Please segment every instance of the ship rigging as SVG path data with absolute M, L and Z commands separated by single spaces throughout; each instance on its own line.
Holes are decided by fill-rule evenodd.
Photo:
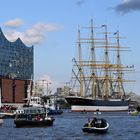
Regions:
M 90 111 L 94 111 L 97 109 L 104 111 L 116 111 L 114 110 L 120 111 L 128 109 L 129 103 L 130 98 L 126 95 L 124 87 L 124 82 L 133 82 L 133 80 L 126 80 L 124 77 L 124 73 L 127 71 L 134 71 L 134 67 L 124 66 L 121 61 L 121 51 L 128 51 L 128 47 L 121 47 L 120 42 L 121 37 L 120 36 L 119 29 L 116 33 L 108 32 L 107 25 L 103 25 L 99 27 L 93 27 L 93 21 L 92 19 L 90 27 L 83 28 L 90 30 L 90 36 L 82 37 L 81 30 L 78 30 L 78 57 L 73 59 L 74 63 L 73 70 L 72 70 L 74 77 L 71 78 L 74 84 L 72 88 L 72 93 L 77 93 L 77 96 L 70 96 L 66 97 L 67 102 L 70 103 L 73 111 L 80 111 L 85 110 Z M 100 32 L 96 32 L 97 28 Z M 78 90 L 76 92 L 76 86 Z M 115 55 L 115 60 L 114 58 Z

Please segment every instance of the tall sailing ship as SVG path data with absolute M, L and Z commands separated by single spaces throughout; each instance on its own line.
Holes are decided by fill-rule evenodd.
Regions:
M 71 97 L 70 95 L 65 98 L 68 103 L 71 104 L 71 111 L 98 111 L 96 110 L 104 111 L 123 111 L 128 110 L 129 106 L 130 98 L 125 92 L 124 86 L 124 82 L 130 82 L 133 80 L 125 80 L 124 73 L 134 70 L 134 66 L 124 66 L 121 61 L 121 51 L 128 51 L 126 47 L 120 47 L 120 38 L 119 31 L 114 33 L 108 32 L 107 25 L 103 25 L 100 27 L 94 27 L 92 19 L 90 27 L 83 27 L 82 34 L 80 29 L 78 29 L 78 40 L 77 44 L 78 56 L 77 58 L 73 58 L 74 65 L 72 71 L 73 73 L 72 80 L 74 84 L 72 86 Z M 83 37 L 83 34 L 88 34 L 91 33 L 85 37 Z

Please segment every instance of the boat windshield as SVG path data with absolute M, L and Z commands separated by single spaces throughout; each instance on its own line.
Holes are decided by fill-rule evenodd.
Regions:
M 17 114 L 45 114 L 45 109 L 43 108 L 27 108 L 23 109 L 17 110 Z

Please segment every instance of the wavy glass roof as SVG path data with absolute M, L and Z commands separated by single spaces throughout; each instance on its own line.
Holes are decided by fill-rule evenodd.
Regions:
M 21 79 L 31 79 L 32 76 L 33 78 L 33 46 L 29 47 L 24 44 L 20 38 L 19 38 L 13 42 L 9 41 L 4 35 L 0 27 L 0 76 L 4 76 L 4 77 L 8 75 L 17 75 L 14 77 Z

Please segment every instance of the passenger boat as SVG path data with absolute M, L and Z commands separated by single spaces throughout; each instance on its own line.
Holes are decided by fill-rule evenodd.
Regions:
M 74 64 L 72 71 L 73 75 L 71 79 L 71 90 L 69 96 L 65 97 L 66 101 L 71 105 L 71 110 L 76 112 L 89 111 L 94 111 L 98 110 L 103 111 L 127 111 L 129 107 L 130 100 L 130 96 L 126 94 L 124 86 L 124 82 L 132 82 L 135 80 L 130 80 L 124 79 L 124 75 L 126 71 L 134 71 L 134 65 L 130 66 L 126 66 L 122 64 L 121 57 L 121 51 L 127 51 L 125 47 L 120 46 L 120 36 L 119 31 L 112 33 L 108 32 L 107 25 L 102 25 L 95 29 L 93 25 L 93 20 L 91 20 L 91 25 L 83 29 L 85 30 L 78 30 L 77 53 L 78 57 L 72 59 Z
M 84 131 L 82 132 L 93 133 L 98 133 L 102 134 L 106 133 L 109 127 L 109 125 L 106 121 L 105 119 L 94 118 L 90 123 L 90 121 L 84 125 L 82 129 Z
M 55 119 L 52 117 L 48 117 L 47 113 L 45 108 L 41 107 L 22 107 L 24 108 L 17 109 L 15 118 L 14 122 L 17 128 L 18 127 L 41 127 L 52 126 Z

